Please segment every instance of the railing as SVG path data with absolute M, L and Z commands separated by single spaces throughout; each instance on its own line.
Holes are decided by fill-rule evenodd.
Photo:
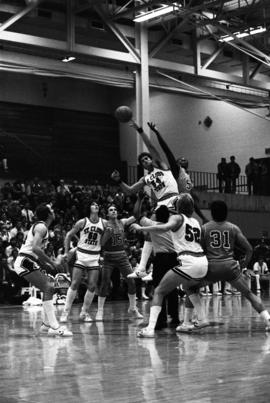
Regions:
M 216 173 L 207 172 L 189 171 L 189 174 L 193 183 L 195 188 L 202 191 L 219 192 L 219 184 Z M 241 194 L 246 194 L 247 192 L 247 183 L 246 176 L 244 175 L 240 175 L 238 179 L 236 181 L 236 193 Z
M 194 185 L 194 188 L 201 191 L 219 192 L 219 185 L 216 173 L 209 172 L 189 171 L 189 174 Z M 247 181 L 245 175 L 240 175 L 236 182 L 236 193 L 241 194 L 247 194 Z M 137 181 L 138 177 L 138 166 L 128 166 L 127 179 L 128 177 L 128 183 L 131 184 Z

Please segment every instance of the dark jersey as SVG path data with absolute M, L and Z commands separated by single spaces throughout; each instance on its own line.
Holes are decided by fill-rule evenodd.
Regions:
M 240 229 L 236 225 L 226 221 L 219 223 L 214 221 L 210 221 L 202 226 L 202 244 L 204 248 L 206 254 L 209 261 L 214 260 L 230 260 L 234 259 L 234 250 L 238 243 L 238 238 L 242 233 Z
M 107 241 L 103 248 L 104 251 L 109 252 L 124 251 L 125 234 L 124 227 L 123 223 L 119 220 L 117 220 L 114 225 L 108 221 L 106 227 L 110 227 L 113 231 L 112 235 Z

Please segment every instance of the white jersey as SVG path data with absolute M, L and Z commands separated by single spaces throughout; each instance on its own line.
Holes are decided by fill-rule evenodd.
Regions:
M 91 254 L 99 254 L 101 251 L 101 238 L 104 231 L 104 226 L 103 221 L 100 217 L 97 223 L 93 223 L 90 219 L 86 217 L 85 219 L 85 223 L 83 228 L 80 232 L 80 237 L 77 246 L 77 251 L 84 253 Z
M 154 194 L 158 202 L 159 201 L 164 200 L 175 195 L 175 196 L 179 194 L 178 190 L 178 186 L 176 181 L 171 171 L 172 170 L 166 170 L 154 167 L 153 171 L 148 174 L 144 177 L 145 184 L 150 187 Z
M 46 231 L 45 236 L 44 236 L 42 241 L 41 248 L 44 249 L 46 248 L 48 242 L 48 238 L 49 234 L 48 233 L 48 229 L 44 221 L 38 221 L 30 227 L 26 239 L 24 243 L 21 247 L 19 251 L 19 254 L 23 254 L 32 256 L 37 261 L 38 257 L 33 251 L 33 247 L 34 231 L 35 227 L 39 224 L 43 224 L 46 229 Z
M 179 254 L 185 253 L 185 252 L 193 254 L 199 254 L 204 253 L 200 243 L 201 239 L 201 228 L 199 222 L 194 218 L 190 217 L 190 218 L 182 214 L 183 219 L 183 223 L 179 229 L 174 232 L 172 230 L 172 234 L 175 251 Z

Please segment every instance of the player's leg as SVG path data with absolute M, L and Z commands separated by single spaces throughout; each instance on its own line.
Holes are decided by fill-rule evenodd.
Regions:
M 268 327 L 270 328 L 270 315 L 268 311 L 266 309 L 260 298 L 253 293 L 252 292 L 248 287 L 246 283 L 246 281 L 242 274 L 238 277 L 238 279 L 231 281 L 231 284 L 239 291 L 243 294 L 245 298 L 249 300 L 253 307 L 258 313 L 261 317 L 266 325 L 267 325 L 267 329 L 265 330 L 269 330 Z
M 87 289 L 85 294 L 84 299 L 83 305 L 80 314 L 80 319 L 81 319 L 85 322 L 92 322 L 93 320 L 89 314 L 89 310 L 95 295 L 95 291 L 97 287 L 99 276 L 99 270 L 100 270 L 99 266 L 95 266 L 97 267 L 92 267 L 88 269 L 87 270 Z
M 72 332 L 64 327 L 59 325 L 59 323 L 56 318 L 55 314 L 55 310 L 52 299 L 54 291 L 54 287 L 52 285 L 48 280 L 46 275 L 39 270 L 35 270 L 35 271 L 24 276 L 27 281 L 39 289 L 43 294 L 43 299 L 44 321 L 40 331 L 47 331 L 48 335 L 53 336 L 61 336 L 65 337 L 72 336 Z
M 77 294 L 78 289 L 81 282 L 83 271 L 84 269 L 85 271 L 85 267 L 80 265 L 76 262 L 72 272 L 72 279 L 71 284 L 67 291 L 66 300 L 65 304 L 64 309 L 60 318 L 60 323 L 64 323 L 68 321 L 68 316 L 70 313 L 71 308 L 75 298 Z
M 118 267 L 120 272 L 127 282 L 128 290 L 129 305 L 128 312 L 129 313 L 136 319 L 142 319 L 143 317 L 138 310 L 137 306 L 136 305 L 136 287 L 135 280 L 132 278 L 127 277 L 132 273 L 132 269 L 129 261 L 127 256 L 123 254 L 119 259 L 117 263 L 117 267 Z
M 40 266 L 33 260 L 23 256 L 18 256 L 15 262 L 14 270 L 19 276 L 23 277 L 30 283 L 40 290 L 43 294 L 43 323 L 40 330 L 47 333 L 49 335 L 56 336 L 54 335 L 65 336 L 72 336 L 72 332 L 65 328 L 59 325 L 55 315 L 55 312 L 52 298 L 53 298 L 54 289 L 53 285 L 49 282 L 48 278 L 45 274 L 40 271 Z
M 146 276 L 147 275 L 146 270 L 147 263 L 151 255 L 153 249 L 151 239 L 149 234 L 146 234 L 142 250 L 140 261 L 137 269 L 133 272 L 128 275 L 128 278 L 142 278 Z
M 188 279 L 172 270 L 169 270 L 162 279 L 160 283 L 156 289 L 155 289 L 151 307 L 150 312 L 149 323 L 147 327 L 138 332 L 138 337 L 154 337 L 154 331 L 161 308 L 164 297 L 181 284 L 186 288 L 190 285 L 198 284 L 196 280 Z
M 98 292 L 98 309 L 95 318 L 96 321 L 103 321 L 104 310 L 104 306 L 107 294 L 108 294 L 108 288 L 110 284 L 112 274 L 114 267 L 114 263 L 107 257 L 105 257 L 102 269 L 101 270 L 101 283 Z

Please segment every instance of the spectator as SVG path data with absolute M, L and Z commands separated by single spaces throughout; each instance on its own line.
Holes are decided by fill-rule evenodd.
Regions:
M 256 162 L 253 157 L 250 157 L 249 162 L 246 166 L 245 168 L 245 172 L 247 179 L 247 183 L 248 193 L 250 196 L 253 192 L 254 196 L 256 194 L 258 194 L 258 172 L 259 172 L 258 168 L 259 168 L 257 163 Z
M 26 234 L 26 230 L 23 226 L 23 224 L 21 220 L 17 220 L 15 226 L 11 228 L 10 232 L 9 230 L 10 235 L 10 239 L 16 237 L 19 232 L 20 232 L 25 235 Z
M 13 250 L 16 249 L 19 251 L 19 249 L 17 247 L 17 241 L 15 237 L 14 237 L 10 239 L 10 241 L 9 245 L 5 248 L 5 252 L 6 258 L 9 258 L 11 255 Z
M 269 274 L 268 268 L 266 263 L 262 257 L 260 257 L 257 262 L 254 263 L 253 268 L 255 278 L 256 282 L 256 289 L 257 293 L 260 293 L 261 289 L 261 281 L 264 280 L 265 280 L 265 276 Z M 266 279 L 269 281 L 269 280 L 267 277 Z
M 218 163 L 217 168 L 217 177 L 219 185 L 219 192 L 221 193 L 226 192 L 224 193 L 228 193 L 229 187 L 228 169 L 228 165 L 226 161 L 226 158 L 222 157 L 220 163 Z
M 23 209 L 21 210 L 21 214 L 25 219 L 25 221 L 27 229 L 29 229 L 32 224 L 32 223 L 34 219 L 34 214 L 32 210 L 30 208 L 30 203 L 28 202 L 26 202 Z
M 230 158 L 230 162 L 228 164 L 228 169 L 229 187 L 229 193 L 236 193 L 236 178 L 237 180 L 239 176 L 241 171 L 240 166 L 235 161 L 235 156 L 231 156 Z
M 262 258 L 265 262 L 269 258 L 270 252 L 270 247 L 266 244 L 264 235 L 262 236 L 259 242 L 254 248 L 253 254 L 256 262 L 260 258 Z
M 63 195 L 69 194 L 70 192 L 68 185 L 66 185 L 64 179 L 60 179 L 59 184 L 56 189 L 57 193 L 59 193 Z
M 265 161 L 262 161 L 262 162 L 259 167 L 259 194 L 262 195 L 269 195 L 270 192 L 268 191 L 270 190 L 269 183 L 269 172 L 268 167 Z

